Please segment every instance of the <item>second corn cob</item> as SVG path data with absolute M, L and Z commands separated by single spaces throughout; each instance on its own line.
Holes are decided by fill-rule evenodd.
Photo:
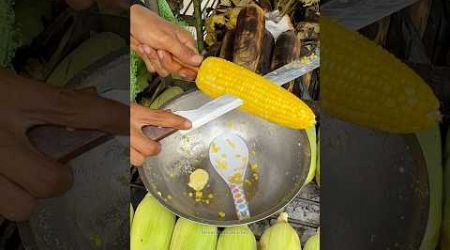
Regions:
M 220 58 L 210 57 L 205 59 L 200 68 L 197 76 L 196 83 L 199 89 L 208 96 L 215 98 L 225 94 L 229 94 L 241 98 L 244 102 L 242 109 L 248 112 L 278 124 L 295 129 L 302 129 L 312 127 L 315 123 L 315 115 L 307 105 L 294 95 L 286 90 L 261 76 L 240 66 Z
M 324 111 L 338 118 L 365 126 L 391 132 L 404 133 L 417 132 L 430 127 L 439 120 L 439 102 L 428 85 L 407 66 L 391 54 L 368 39 L 355 32 L 349 30 L 326 17 L 321 17 L 320 26 L 322 35 L 321 86 L 321 106 Z

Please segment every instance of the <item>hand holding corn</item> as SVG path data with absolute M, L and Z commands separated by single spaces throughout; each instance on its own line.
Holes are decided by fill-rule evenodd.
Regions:
M 160 76 L 165 77 L 170 74 L 174 74 L 190 80 L 195 79 L 196 73 L 191 67 L 198 67 L 204 58 L 198 52 L 195 41 L 191 34 L 182 28 L 166 21 L 145 7 L 138 5 L 133 5 L 130 10 L 131 12 L 131 26 L 130 35 L 131 49 L 135 51 L 145 62 L 149 71 L 153 72 L 157 72 Z

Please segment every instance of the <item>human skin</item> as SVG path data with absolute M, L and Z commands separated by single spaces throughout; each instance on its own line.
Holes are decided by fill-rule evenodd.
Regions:
M 130 46 L 145 62 L 148 70 L 152 72 L 157 72 L 160 76 L 165 77 L 170 74 L 177 75 L 190 80 L 196 79 L 196 72 L 190 68 L 197 67 L 201 64 L 203 58 L 198 52 L 195 41 L 191 34 L 186 30 L 164 20 L 148 9 L 139 5 L 133 5 L 130 9 Z M 131 108 L 130 117 L 131 118 L 130 129 L 131 140 L 130 155 L 131 163 L 136 166 L 141 166 L 146 157 L 157 155 L 161 149 L 159 143 L 151 140 L 143 134 L 142 127 L 148 125 L 181 129 L 188 129 L 192 126 L 189 121 L 168 111 L 153 110 L 145 108 L 133 103 L 130 107 Z
M 70 168 L 42 154 L 32 145 L 27 136 L 27 131 L 34 126 L 50 124 L 68 127 L 99 130 L 113 134 L 129 134 L 129 107 L 114 101 L 99 97 L 93 89 L 75 90 L 62 89 L 51 87 L 43 83 L 20 76 L 10 70 L 0 69 L 0 113 L 4 119 L 0 126 L 0 156 L 2 160 L 0 167 L 0 214 L 7 219 L 15 221 L 24 221 L 29 218 L 39 199 L 57 196 L 62 194 L 72 186 L 72 176 Z
M 190 68 L 199 67 L 203 59 L 197 50 L 195 40 L 189 32 L 176 25 L 166 21 L 150 10 L 140 5 L 133 5 L 130 9 L 130 45 L 132 50 L 136 51 L 145 62 L 149 71 L 153 72 L 157 72 L 160 76 L 165 77 L 170 74 L 174 74 L 190 80 L 194 80 L 196 76 L 196 72 Z

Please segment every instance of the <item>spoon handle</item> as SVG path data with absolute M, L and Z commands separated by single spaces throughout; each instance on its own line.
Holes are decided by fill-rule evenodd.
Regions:
M 250 213 L 247 200 L 246 200 L 244 188 L 242 185 L 238 185 L 232 184 L 229 186 L 232 193 L 232 198 L 233 196 L 234 203 L 236 210 L 237 215 L 239 220 L 243 220 L 249 218 L 250 218 Z

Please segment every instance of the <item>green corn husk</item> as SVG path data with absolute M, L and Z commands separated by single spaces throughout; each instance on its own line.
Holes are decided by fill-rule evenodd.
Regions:
M 254 235 L 247 225 L 242 226 L 230 227 L 224 229 L 224 231 L 220 234 L 217 246 L 217 250 L 256 250 L 257 248 L 256 240 Z
M 288 214 L 284 212 L 280 214 L 280 215 L 276 224 L 273 225 L 264 232 L 260 240 L 261 250 L 301 250 L 301 245 L 299 237 L 296 231 L 288 222 Z
M 15 54 L 16 49 L 18 44 L 16 39 L 15 18 L 15 14 L 13 9 L 14 1 L 10 0 L 0 0 L 0 33 L 1 31 L 0 40 L 0 67 L 9 67 Z
M 132 223 L 134 216 L 134 210 L 132 205 L 130 202 L 130 209 L 129 207 L 130 211 L 130 231 L 131 229 Z
M 180 218 L 176 223 L 170 246 L 170 250 L 216 250 L 217 236 L 218 234 L 216 226 L 201 224 L 182 218 Z
M 319 133 L 319 137 L 317 149 L 317 159 L 316 174 L 315 178 L 316 182 L 320 188 L 320 135 Z
M 59 63 L 48 78 L 47 81 L 50 85 L 57 87 L 63 87 L 74 77 L 89 66 L 108 55 L 118 50 L 127 46 L 125 40 L 118 35 L 109 32 L 97 33 L 81 44 Z
M 157 97 L 152 101 L 150 99 L 143 99 L 140 104 L 144 106 L 148 107 L 151 109 L 159 109 L 166 103 L 177 96 L 181 95 L 184 92 L 183 89 L 177 86 L 173 86 L 175 87 L 170 87 L 164 91 Z
M 148 78 L 150 74 L 147 70 L 145 63 L 134 51 L 130 51 L 130 100 L 135 103 L 137 95 L 145 89 L 148 85 Z
M 304 185 L 305 185 L 310 182 L 313 181 L 316 173 L 317 161 L 316 162 L 317 156 L 317 139 L 315 126 L 312 127 L 305 130 L 306 131 L 310 146 L 310 152 L 311 158 L 309 171 Z
M 309 238 L 306 242 L 303 250 L 320 250 L 320 233 L 318 230 L 318 232 Z
M 432 128 L 417 134 L 416 135 L 422 150 L 426 163 L 429 181 L 429 204 L 428 219 L 425 232 L 419 250 L 425 250 L 436 249 L 439 239 L 440 228 L 442 217 L 442 194 L 443 190 L 442 179 L 443 174 L 442 171 L 442 156 L 440 134 L 438 125 Z
M 442 250 L 450 250 L 450 130 L 447 135 L 446 144 L 445 166 L 444 173 L 444 188 L 445 186 L 444 193 L 444 206 L 442 226 L 440 244 Z
M 16 0 L 14 8 L 15 14 L 15 19 L 18 35 L 18 42 L 19 46 L 25 46 L 30 45 L 35 38 L 45 29 L 45 25 L 44 20 L 50 20 L 52 13 L 52 0 L 42 0 L 38 1 L 32 0 Z
M 165 208 L 155 199 L 149 194 L 147 194 L 138 206 L 135 212 L 131 229 L 130 250 L 167 250 L 169 246 L 175 223 L 175 215 Z

